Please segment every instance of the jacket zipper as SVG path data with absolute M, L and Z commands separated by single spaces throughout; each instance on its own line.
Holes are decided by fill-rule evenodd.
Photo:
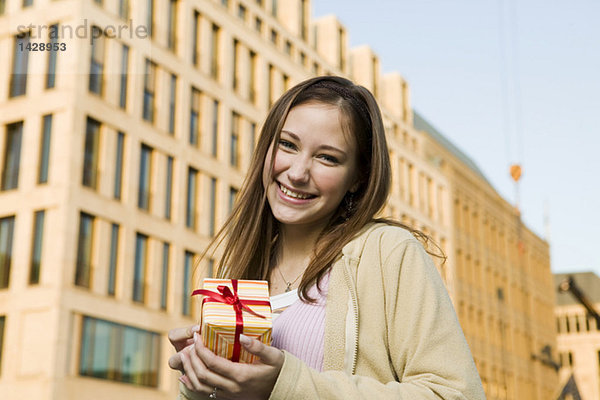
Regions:
M 358 304 L 356 296 L 356 289 L 352 281 L 351 275 L 347 263 L 351 262 L 348 258 L 344 257 L 346 261 L 344 264 L 344 275 L 350 292 L 354 314 L 354 346 L 353 350 L 352 363 L 351 374 L 354 375 L 356 370 L 357 357 L 358 349 L 358 335 L 359 331 L 358 322 Z

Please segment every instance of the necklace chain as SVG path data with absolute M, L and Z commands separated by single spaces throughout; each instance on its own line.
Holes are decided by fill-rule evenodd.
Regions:
M 291 282 L 286 279 L 283 274 L 280 267 L 277 267 L 277 271 L 278 270 L 280 275 L 284 282 L 285 282 L 286 286 L 285 292 L 288 292 L 292 290 L 291 287 L 294 283 L 295 284 L 298 280 L 303 274 L 303 272 L 301 273 L 292 281 Z

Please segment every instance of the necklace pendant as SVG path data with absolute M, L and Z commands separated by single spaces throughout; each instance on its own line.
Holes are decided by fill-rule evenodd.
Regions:
M 286 282 L 287 286 L 286 287 L 285 292 L 290 292 L 291 290 L 291 282 Z

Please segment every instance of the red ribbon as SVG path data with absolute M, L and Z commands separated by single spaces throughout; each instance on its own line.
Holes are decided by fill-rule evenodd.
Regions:
M 192 296 L 197 295 L 205 295 L 202 304 L 206 302 L 215 302 L 229 304 L 233 306 L 236 316 L 236 328 L 235 332 L 233 354 L 231 360 L 234 362 L 239 362 L 241 351 L 241 345 L 239 338 L 243 331 L 243 309 L 250 313 L 261 318 L 266 318 L 266 317 L 257 313 L 248 307 L 248 305 L 270 305 L 270 301 L 258 300 L 240 299 L 237 292 L 238 282 L 237 278 L 231 280 L 233 291 L 227 286 L 221 285 L 217 286 L 219 293 L 204 289 L 200 289 L 193 291 Z

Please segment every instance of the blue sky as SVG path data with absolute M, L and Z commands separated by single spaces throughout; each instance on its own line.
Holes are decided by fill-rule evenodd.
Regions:
M 600 276 L 600 169 L 600 3 L 593 0 L 574 0 L 569 2 L 553 0 L 455 0 L 373 0 L 369 2 L 354 0 L 312 0 L 313 17 L 335 13 L 347 29 L 351 46 L 367 44 L 378 54 L 383 72 L 398 71 L 409 81 L 413 108 L 474 160 L 499 193 L 513 204 L 515 200 L 515 190 L 507 169 L 511 163 L 520 162 L 524 168 L 520 184 L 520 202 L 523 218 L 528 227 L 551 243 L 551 268 L 555 272 L 593 271 Z

